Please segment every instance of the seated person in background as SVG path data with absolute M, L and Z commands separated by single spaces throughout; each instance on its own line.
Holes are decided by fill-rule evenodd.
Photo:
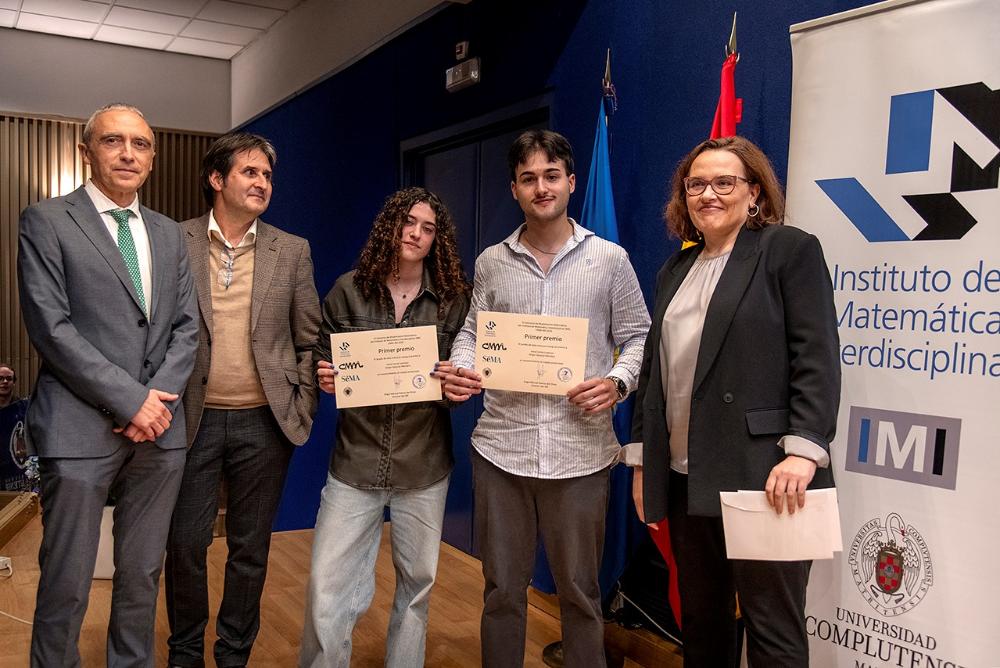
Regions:
M 16 373 L 9 364 L 0 363 L 0 491 L 37 491 L 37 457 L 29 457 L 24 436 L 24 419 L 28 403 L 27 399 L 19 399 L 14 392 L 16 384 Z

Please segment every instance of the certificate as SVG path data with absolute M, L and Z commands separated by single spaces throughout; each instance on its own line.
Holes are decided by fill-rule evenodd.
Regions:
M 573 387 L 584 380 L 589 319 L 581 318 L 480 311 L 477 316 L 477 332 L 475 366 L 481 376 L 483 388 L 546 394 L 564 395 Z
M 334 368 L 339 372 L 335 382 L 337 407 L 342 408 L 442 400 L 440 381 L 428 375 L 438 360 L 437 330 L 435 326 L 420 326 L 331 334 L 331 349 Z

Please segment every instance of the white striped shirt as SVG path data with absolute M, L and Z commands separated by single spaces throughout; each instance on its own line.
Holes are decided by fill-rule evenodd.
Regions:
M 486 249 L 476 260 L 472 303 L 465 324 L 453 343 L 451 361 L 457 366 L 471 369 L 474 365 L 477 314 L 480 310 L 589 318 L 585 379 L 612 375 L 624 381 L 630 392 L 635 388 L 650 320 L 638 282 L 625 250 L 573 222 L 574 231 L 545 274 L 519 238 L 525 223 L 502 242 Z M 495 466 L 515 475 L 538 478 L 565 478 L 586 475 L 607 467 L 615 461 L 620 447 L 613 430 L 610 410 L 589 416 L 563 396 L 486 390 L 482 414 L 472 435 L 472 447 Z M 616 345 L 622 347 L 617 362 L 613 358 Z

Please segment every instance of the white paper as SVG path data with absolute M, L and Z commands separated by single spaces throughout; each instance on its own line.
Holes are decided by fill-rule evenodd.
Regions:
M 797 508 L 794 515 L 788 513 L 786 507 L 779 516 L 768 502 L 764 491 L 720 492 L 722 511 L 728 558 L 783 561 L 829 559 L 843 550 L 836 488 L 807 490 L 804 508 Z

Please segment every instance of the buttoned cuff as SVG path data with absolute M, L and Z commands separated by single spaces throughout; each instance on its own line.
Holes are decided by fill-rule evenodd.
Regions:
M 776 443 L 789 455 L 799 456 L 812 461 L 820 468 L 829 468 L 830 460 L 828 452 L 820 446 L 813 442 L 800 436 L 792 435 L 785 435 Z
M 623 463 L 629 467 L 641 467 L 643 463 L 643 444 L 640 442 L 631 442 L 621 447 L 618 457 L 617 463 Z

